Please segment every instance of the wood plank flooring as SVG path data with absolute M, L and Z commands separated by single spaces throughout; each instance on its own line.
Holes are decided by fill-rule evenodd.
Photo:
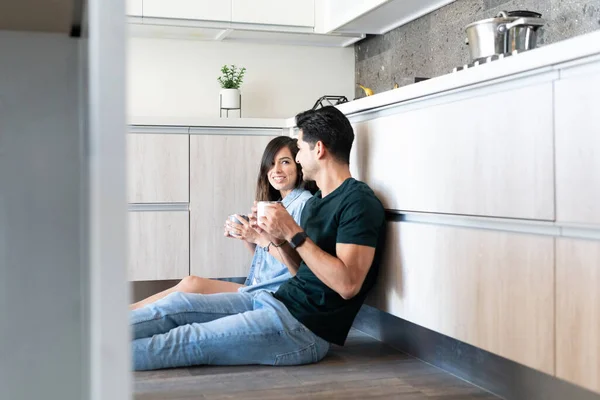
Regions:
M 404 354 L 353 328 L 344 348 L 333 345 L 325 359 L 318 364 L 290 367 L 250 366 L 200 367 L 138 372 L 134 373 L 134 391 L 136 400 L 221 400 L 242 398 L 246 400 L 303 399 L 388 399 L 413 400 L 497 400 L 498 398 L 439 369 Z

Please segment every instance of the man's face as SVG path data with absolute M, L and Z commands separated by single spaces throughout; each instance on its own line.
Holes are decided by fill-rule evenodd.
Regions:
M 302 167 L 303 176 L 304 180 L 314 180 L 315 174 L 317 168 L 317 164 L 314 157 L 313 150 L 310 149 L 310 144 L 303 141 L 303 133 L 300 129 L 297 143 L 298 145 L 298 152 L 296 156 L 296 162 L 300 164 Z

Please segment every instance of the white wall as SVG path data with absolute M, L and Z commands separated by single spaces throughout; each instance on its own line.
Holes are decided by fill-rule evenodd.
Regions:
M 270 45 L 266 44 L 132 38 L 129 43 L 128 62 L 128 116 L 203 117 L 219 117 L 219 84 L 217 80 L 223 63 L 247 67 L 245 79 L 242 88 L 242 117 L 287 118 L 312 107 L 317 99 L 324 95 L 344 95 L 351 101 L 354 96 L 354 47 L 334 48 L 299 46 Z M 238 111 L 230 111 L 230 117 L 237 116 Z
M 0 31 L 0 149 L 0 399 L 84 399 L 87 379 L 87 344 L 84 333 L 86 322 L 82 294 L 87 290 L 83 265 L 85 242 L 82 220 L 82 143 L 78 112 L 78 41 L 64 35 L 35 33 L 14 33 Z

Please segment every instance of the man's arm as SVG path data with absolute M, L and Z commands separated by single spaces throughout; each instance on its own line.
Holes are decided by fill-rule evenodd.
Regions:
M 319 279 L 343 298 L 347 300 L 355 296 L 360 290 L 362 286 L 373 261 L 375 253 L 375 248 L 361 245 L 336 243 L 336 248 L 337 258 L 322 250 L 311 240 L 307 238 L 305 242 L 300 246 L 296 248 L 297 252 L 311 270 Z M 292 236 L 286 239 L 291 240 Z
M 273 238 L 269 247 L 269 254 L 285 265 L 292 276 L 295 276 L 302 260 L 298 252 L 291 247 L 288 242 L 281 239 L 277 239 Z M 269 244 L 270 240 L 261 236 L 260 246 L 265 247 Z M 280 245 L 278 247 L 274 245 Z
M 355 296 L 360 290 L 373 261 L 375 252 L 375 247 L 354 244 L 336 243 L 336 250 L 337 258 L 322 250 L 311 240 L 307 238 L 303 244 L 296 248 L 297 253 L 319 279 L 343 298 L 349 299 Z M 303 230 L 289 215 L 281 206 L 267 206 L 265 212 L 266 216 L 259 221 L 259 227 L 274 236 L 283 238 L 289 242 L 295 234 Z

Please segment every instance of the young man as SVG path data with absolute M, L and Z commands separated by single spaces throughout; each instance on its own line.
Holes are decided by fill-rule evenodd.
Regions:
M 367 184 L 352 179 L 349 168 L 349 156 L 354 136 L 352 128 L 346 117 L 334 107 L 325 107 L 315 111 L 311 110 L 295 116 L 299 130 L 297 162 L 302 165 L 305 180 L 315 180 L 320 189 L 305 205 L 300 225 L 279 205 L 270 206 L 259 220 L 257 228 L 267 232 L 294 276 L 275 292 L 229 293 L 207 295 L 176 293 L 132 313 L 134 370 L 142 370 L 207 364 L 220 365 L 253 364 L 296 365 L 317 362 L 325 356 L 331 343 L 343 345 L 353 321 L 377 275 L 385 233 L 384 208 Z

